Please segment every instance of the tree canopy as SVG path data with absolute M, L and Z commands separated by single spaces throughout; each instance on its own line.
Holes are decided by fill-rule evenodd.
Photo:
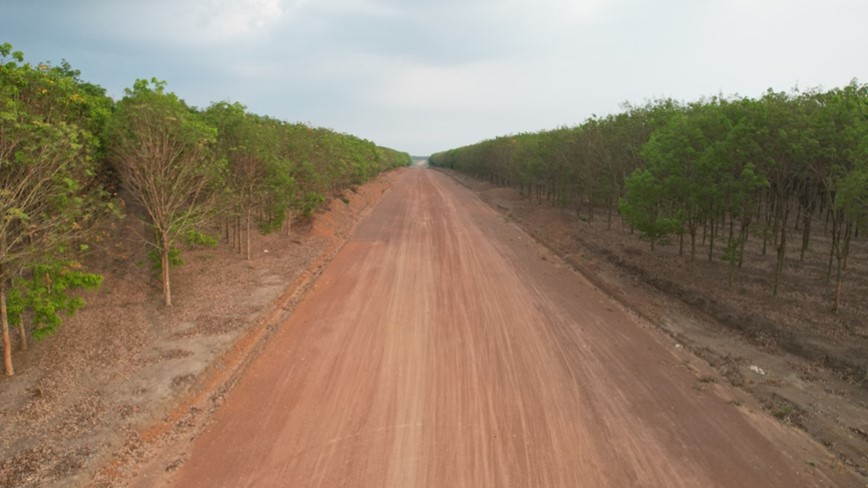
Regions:
M 40 338 L 52 334 L 62 322 L 62 315 L 70 315 L 85 304 L 81 296 L 70 291 L 98 287 L 102 277 L 87 271 L 84 256 L 98 223 L 121 218 L 119 208 L 126 207 L 128 216 L 141 220 L 146 231 L 142 241 L 152 249 L 161 278 L 164 304 L 172 305 L 170 267 L 181 264 L 180 252 L 189 245 L 216 243 L 221 226 L 234 230 L 231 244 L 250 260 L 250 232 L 273 232 L 298 216 L 310 218 L 327 199 L 336 197 L 384 171 L 413 163 L 409 154 L 381 147 L 358 137 L 254 114 L 238 103 L 218 102 L 203 110 L 188 105 L 160 80 L 137 80 L 118 103 L 108 97 L 101 86 L 81 80 L 80 73 L 68 63 L 31 65 L 9 43 L 0 45 L 0 304 L 6 373 L 13 374 L 10 326 L 17 327 L 21 348 L 26 348 L 28 334 Z M 241 239 L 242 228 L 246 234 L 246 247 Z
M 431 155 L 431 165 L 454 168 L 499 184 L 517 187 L 528 197 L 585 212 L 590 223 L 596 209 L 607 209 L 610 223 L 614 209 L 619 211 L 622 218 L 653 246 L 677 236 L 681 252 L 689 238 L 691 262 L 696 259 L 698 233 L 708 248 L 708 261 L 718 256 L 732 265 L 731 281 L 744 258 L 744 243 L 755 233 L 763 240 L 763 255 L 771 245 L 776 255 L 771 293 L 777 295 L 793 225 L 801 232 L 800 255 L 802 261 L 811 243 L 812 221 L 823 212 L 829 217 L 831 243 L 828 277 L 836 276 L 833 309 L 839 307 L 851 241 L 865 226 L 865 162 L 868 137 L 868 86 L 854 81 L 847 86 L 826 91 L 815 90 L 787 93 L 770 90 L 759 98 L 715 97 L 690 103 L 659 99 L 642 106 L 625 105 L 623 112 L 605 117 L 593 117 L 575 127 L 501 137 Z

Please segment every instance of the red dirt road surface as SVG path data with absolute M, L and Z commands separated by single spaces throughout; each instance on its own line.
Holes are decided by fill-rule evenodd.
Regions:
M 449 177 L 429 169 L 408 170 L 354 234 L 311 291 L 229 395 L 206 430 L 193 442 L 188 461 L 171 477 L 177 487 L 488 487 L 709 486 L 754 487 L 864 486 L 864 479 L 837 467 L 831 454 L 802 433 L 761 412 L 743 393 L 702 375 L 700 362 L 662 333 L 625 311 Z

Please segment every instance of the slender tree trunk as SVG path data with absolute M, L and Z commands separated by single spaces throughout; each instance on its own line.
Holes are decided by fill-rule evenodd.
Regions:
M 164 234 L 161 238 L 161 251 L 162 280 L 165 307 L 172 306 L 170 279 L 170 260 L 169 258 L 170 248 L 168 236 Z
M 770 205 L 766 204 L 766 215 L 764 220 L 765 224 L 763 231 L 763 239 L 762 254 L 764 257 L 767 253 L 767 249 L 770 235 L 769 229 L 771 225 L 773 217 L 773 203 Z
M 786 225 L 788 214 L 787 209 L 784 209 L 780 224 L 780 237 L 777 250 L 777 260 L 775 270 L 773 289 L 773 296 L 777 296 L 783 268 L 784 266 L 786 251 Z
M 794 230 L 795 231 L 799 231 L 799 225 L 801 221 L 802 215 L 803 205 L 799 204 L 797 207 L 797 213 L 795 221 Z
M 738 243 L 733 242 L 733 238 L 731 235 L 730 240 L 730 250 L 733 254 L 729 256 L 729 263 L 730 267 L 729 274 L 728 287 L 731 289 L 734 285 L 735 277 L 738 266 L 737 260 L 735 254 L 738 248 Z
M 739 238 L 738 261 L 738 268 L 741 269 L 743 265 L 744 257 L 744 251 L 745 247 L 750 235 L 749 229 L 750 227 L 750 219 L 746 220 L 742 220 Z
M 713 256 L 715 244 L 716 228 L 716 222 L 712 216 L 711 218 L 711 229 L 709 239 L 709 247 L 708 260 L 710 263 L 713 259 Z
M 827 283 L 831 280 L 832 268 L 836 249 L 838 244 L 839 234 L 839 220 L 837 215 L 834 215 L 832 221 L 832 234 L 831 232 L 832 239 L 827 266 L 827 274 L 826 279 Z
M 696 235 L 697 231 L 695 223 L 690 229 L 691 245 L 691 249 L 690 260 L 692 264 L 695 261 L 696 251 Z
M 243 252 L 243 246 L 242 229 L 241 216 L 240 211 L 235 219 L 235 229 L 236 227 L 235 235 L 236 233 L 235 246 L 236 252 L 240 254 Z
M 246 218 L 246 258 L 248 261 L 252 260 L 251 243 L 251 210 L 252 209 L 248 208 Z
M 4 348 L 4 353 L 5 373 L 8 377 L 14 375 L 14 371 L 11 352 L 11 345 L 6 298 L 6 281 L 3 275 L 3 270 L 1 265 L 0 268 L 0 322 L 2 322 L 2 329 Z
M 734 242 L 734 219 L 730 215 L 729 228 L 728 239 L 730 243 Z
M 848 222 L 846 225 L 846 229 L 844 232 L 842 250 L 838 253 L 838 262 L 836 283 L 834 301 L 832 311 L 834 312 L 838 312 L 840 306 L 841 296 L 843 288 L 844 275 L 847 269 L 850 243 L 852 236 L 852 225 Z
M 804 216 L 804 224 L 802 240 L 802 245 L 800 253 L 800 263 L 804 263 L 806 253 L 809 247 L 811 232 L 811 228 L 813 212 L 813 209 L 806 209 Z
M 772 237 L 773 235 L 773 246 L 779 246 L 778 234 L 779 226 L 784 225 L 785 227 L 785 222 L 781 223 L 779 218 L 775 217 L 773 220 Z M 785 235 L 785 229 L 781 231 L 781 235 Z M 780 202 L 776 203 L 776 207 L 779 205 L 784 205 Z M 777 208 L 776 211 L 777 213 Z
M 24 320 L 21 320 L 17 326 L 18 333 L 19 337 L 19 351 L 28 351 L 28 343 L 27 336 L 24 323 Z

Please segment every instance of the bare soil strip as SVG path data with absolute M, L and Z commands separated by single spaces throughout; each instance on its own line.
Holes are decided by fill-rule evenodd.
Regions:
M 192 487 L 291 486 L 458 486 L 477 487 L 524 486 L 864 486 L 863 480 L 849 470 L 836 469 L 833 455 L 802 432 L 784 425 L 764 413 L 744 392 L 712 380 L 696 357 L 608 297 L 453 180 L 432 170 L 407 170 L 366 221 L 362 223 L 287 322 L 281 326 L 215 414 L 211 425 L 195 440 L 184 465 L 139 479 L 139 484 Z

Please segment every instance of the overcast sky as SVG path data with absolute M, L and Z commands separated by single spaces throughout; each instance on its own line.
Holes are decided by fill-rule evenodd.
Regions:
M 579 124 L 588 117 L 618 112 L 622 101 L 637 103 L 664 96 L 688 101 L 720 93 L 758 97 L 767 89 L 841 87 L 854 78 L 868 82 L 868 0 L 155 0 L 2 0 L 0 7 L 0 42 L 10 42 L 32 62 L 68 60 L 84 79 L 104 86 L 115 99 L 136 79 L 156 77 L 167 81 L 169 88 L 192 105 L 203 107 L 220 100 L 240 101 L 255 113 L 327 127 L 421 156 L 500 135 Z

